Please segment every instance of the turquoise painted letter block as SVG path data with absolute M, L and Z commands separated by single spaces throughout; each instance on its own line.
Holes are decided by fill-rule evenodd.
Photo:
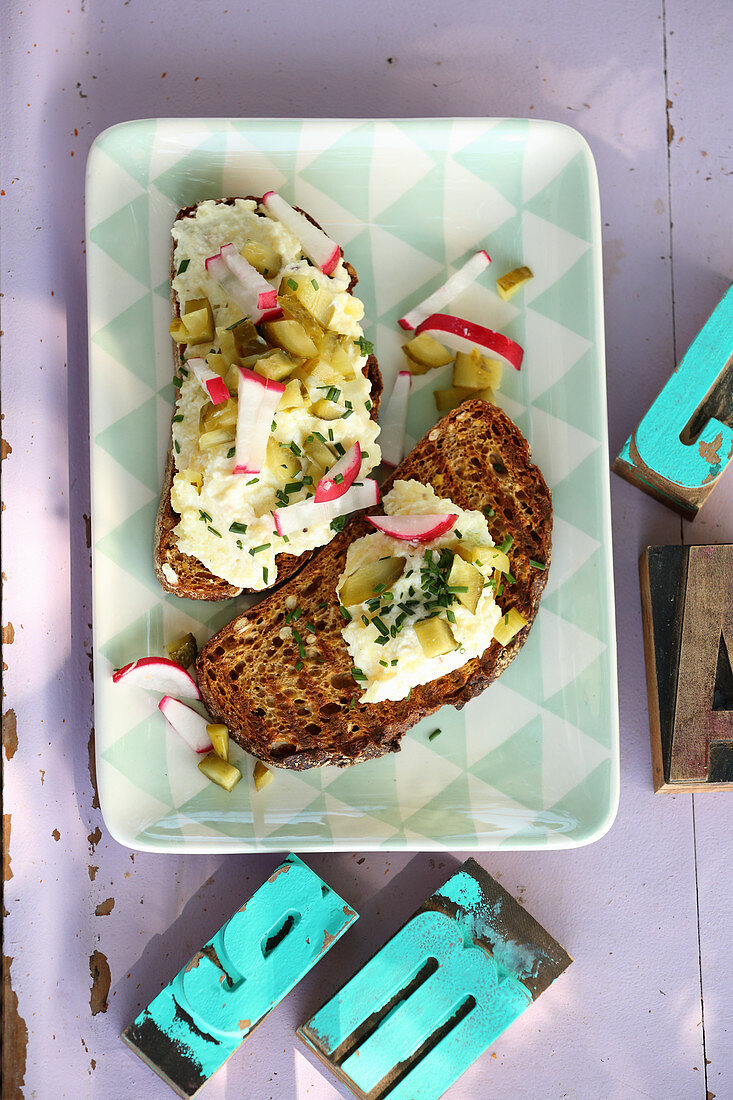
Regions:
M 155 998 L 122 1035 L 124 1040 L 182 1097 L 190 1097 L 213 1075 L 259 1022 L 267 1015 L 357 918 L 357 914 L 298 858 L 292 854 Z
M 614 470 L 690 518 L 694 516 L 733 456 L 733 290 L 731 286 L 694 340 L 677 368 L 614 462 Z
M 299 1030 L 299 1036 L 359 1098 L 370 1100 L 436 1100 L 534 1000 L 571 961 L 561 947 L 472 859 L 461 868 L 354 977 Z

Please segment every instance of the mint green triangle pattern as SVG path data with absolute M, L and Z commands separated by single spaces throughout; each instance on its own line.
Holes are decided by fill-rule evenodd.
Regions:
M 170 284 L 168 279 L 167 279 L 154 289 L 154 293 L 166 301 L 170 301 Z
M 530 630 L 529 636 L 521 651 L 521 659 L 515 659 L 502 674 L 501 679 L 502 685 L 540 706 L 543 706 L 542 659 L 539 631 L 535 622 Z
M 417 833 L 427 838 L 440 836 L 441 842 L 448 845 L 471 846 L 476 840 L 476 824 L 472 814 L 467 775 L 465 771 L 439 792 L 436 797 L 404 820 L 404 826 L 412 832 Z
M 152 151 L 158 127 L 157 119 L 149 119 L 114 127 L 103 136 L 101 143 L 101 147 L 105 153 L 143 187 L 148 187 Z
M 123 774 L 128 781 L 167 806 L 174 806 L 168 777 L 166 743 L 167 730 L 158 712 L 152 716 L 145 719 L 126 733 L 102 754 L 102 758 Z
M 374 340 L 374 328 L 376 321 L 375 288 L 375 277 L 370 230 L 366 228 L 350 242 L 347 251 L 347 258 L 357 272 L 359 281 L 355 292 L 364 303 L 365 311 L 362 326 L 367 339 Z
M 99 649 L 103 656 L 107 657 L 114 668 L 118 668 L 142 656 L 165 656 L 163 625 L 163 604 L 156 604 L 101 645 Z
M 560 324 L 588 340 L 593 342 L 595 333 L 595 314 L 593 298 L 593 275 L 594 257 L 593 252 L 589 248 L 563 276 L 532 301 L 531 306 L 532 310 Z
M 340 136 L 335 142 L 314 158 L 308 166 L 298 173 L 301 178 L 322 192 L 366 225 L 369 223 L 369 196 L 370 172 L 374 140 L 374 122 L 368 122 Z M 344 162 L 349 165 L 349 171 L 339 171 L 339 165 Z
M 90 240 L 109 256 L 121 267 L 145 286 L 150 287 L 150 264 L 148 252 L 149 230 L 149 202 L 147 194 L 142 194 L 90 230 Z
M 210 781 L 194 796 L 177 808 L 181 815 L 195 820 L 227 837 L 234 838 L 253 838 L 254 834 L 252 812 L 248 802 L 247 781 L 245 777 L 230 793 Z M 240 764 L 240 771 L 244 767 Z
M 445 182 L 445 170 L 442 163 L 432 168 L 422 179 L 379 215 L 379 224 L 396 237 L 439 263 L 446 263 L 446 245 L 443 213 Z M 444 274 L 432 280 L 434 290 L 446 279 Z M 427 284 L 425 294 L 430 293 L 431 284 Z
M 423 720 L 408 732 L 408 737 L 420 743 L 428 745 L 431 750 L 465 772 L 467 764 L 464 711 L 458 711 L 454 707 L 444 706 L 438 713 Z M 441 731 L 431 739 L 429 734 Z
M 602 640 L 608 637 L 608 620 L 603 593 L 603 557 L 600 549 L 595 551 L 579 569 L 556 591 L 543 597 L 543 606 L 548 610 L 569 621 L 592 636 Z
M 327 847 L 332 835 L 328 823 L 329 814 L 326 806 L 324 793 L 319 793 L 312 803 L 300 810 L 295 818 L 285 822 L 275 830 L 267 833 L 268 847 L 274 847 L 274 842 L 278 842 L 277 849 L 285 851 L 297 843 L 312 841 L 316 838 Z
M 136 302 L 95 333 L 92 337 L 92 342 L 103 349 L 138 378 L 149 385 L 153 379 L 152 360 L 154 344 L 152 292 L 148 292 Z
M 525 120 L 508 120 L 492 128 L 489 135 L 481 135 L 454 154 L 453 159 L 460 165 L 495 188 L 510 203 L 517 206 L 517 180 L 521 180 L 524 157 L 529 134 L 529 122 Z
M 232 131 L 242 133 L 250 143 L 267 157 L 285 178 L 284 190 L 293 192 L 295 179 L 295 158 L 292 151 L 300 146 L 303 128 L 303 121 L 295 119 L 272 120 L 238 119 L 232 121 Z
M 567 373 L 533 402 L 534 406 L 554 416 L 560 415 L 564 421 L 596 439 L 600 438 L 605 426 L 605 420 L 601 414 L 601 383 L 596 366 L 597 352 L 592 346 Z
M 553 507 L 557 515 L 590 536 L 602 541 L 604 527 L 604 519 L 601 493 L 599 488 L 598 455 L 593 452 L 565 478 L 553 487 Z
M 541 716 L 537 715 L 470 769 L 472 774 L 517 802 L 536 810 L 542 805 L 543 726 Z
M 96 550 L 112 560 L 121 568 L 158 595 L 162 591 L 153 569 L 152 551 L 154 524 L 158 501 L 153 500 L 128 517 L 115 529 L 96 543 Z
M 587 190 L 587 162 L 584 153 L 580 152 L 536 195 L 525 205 L 525 209 L 590 243 L 592 237 L 590 208 Z
M 607 719 L 608 711 L 608 686 L 610 679 L 610 655 L 607 649 L 570 683 L 545 701 L 545 708 L 560 718 L 564 719 L 583 731 L 586 735 L 608 750 L 612 750 L 611 729 Z
M 153 492 L 158 492 L 160 488 L 160 472 L 158 468 L 157 443 L 157 398 L 153 396 L 136 409 L 111 425 L 95 437 L 95 442 L 124 468 Z
M 395 773 L 396 761 L 393 753 L 373 761 L 361 764 L 357 767 L 347 767 L 327 786 L 328 793 L 348 805 L 362 809 L 371 815 L 397 825 L 399 820 L 399 809 L 395 804 Z
M 576 786 L 551 807 L 549 813 L 560 815 L 566 819 L 563 831 L 571 832 L 575 841 L 582 841 L 584 837 L 589 837 L 601 824 L 600 814 L 608 805 L 608 795 L 611 788 L 611 759 L 603 761 Z
M 213 198 L 221 198 L 223 194 L 223 168 L 227 137 L 226 130 L 212 135 L 174 164 L 159 175 L 152 181 L 157 189 L 180 208 L 191 205 L 198 201 Z

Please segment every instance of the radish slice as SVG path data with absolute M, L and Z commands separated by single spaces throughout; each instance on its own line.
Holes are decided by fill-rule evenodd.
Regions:
M 192 369 L 202 388 L 215 406 L 229 399 L 230 395 L 227 387 L 223 379 L 208 367 L 204 359 L 200 357 L 195 357 L 187 360 L 187 365 Z
M 428 317 L 441 309 L 471 285 L 471 284 L 491 262 L 489 255 L 484 249 L 475 254 L 437 290 L 403 317 L 398 322 L 403 329 L 412 330 Z
M 314 498 L 315 503 L 337 499 L 345 494 L 357 477 L 361 467 L 361 448 L 358 440 L 345 453 L 327 472 L 318 482 Z
M 187 671 L 171 660 L 162 657 L 148 656 L 128 664 L 114 672 L 112 678 L 114 683 L 124 682 L 130 685 L 165 694 L 173 692 L 178 696 L 191 699 L 200 699 L 201 695 L 195 682 Z
M 455 350 L 469 353 L 474 347 L 478 347 L 501 359 L 516 370 L 520 369 L 524 353 L 522 347 L 508 337 L 470 321 L 444 314 L 434 314 L 416 326 L 416 335 L 427 333 Z
M 277 291 L 267 281 L 237 250 L 233 243 L 223 245 L 218 253 L 206 259 L 205 264 L 207 272 L 254 323 L 273 318 L 281 314 L 277 301 Z
M 273 418 L 281 397 L 285 390 L 285 385 L 263 377 L 247 368 L 239 366 L 238 409 L 235 445 L 235 474 L 259 473 L 264 463 Z
M 385 464 L 393 467 L 398 465 L 404 456 L 405 436 L 409 391 L 411 387 L 412 376 L 409 371 L 401 371 L 398 375 L 389 400 L 387 404 L 381 421 L 379 442 L 382 454 L 382 460 Z
M 357 510 L 373 506 L 379 502 L 379 491 L 376 481 L 372 479 L 367 479 L 362 483 L 354 484 L 342 495 L 337 498 L 317 503 L 314 497 L 273 511 L 275 525 L 278 535 L 288 535 L 306 530 Z
M 213 748 L 207 729 L 208 719 L 176 699 L 166 695 L 161 700 L 158 706 L 168 722 L 196 753 L 203 754 L 210 752 Z
M 399 540 L 418 543 L 429 541 L 442 535 L 453 528 L 458 517 L 456 514 L 437 513 L 437 514 L 386 516 L 367 516 L 368 521 L 382 533 Z
M 276 192 L 270 191 L 263 196 L 262 203 L 270 214 L 285 225 L 299 240 L 305 253 L 325 275 L 331 275 L 338 264 L 341 254 L 340 247 L 319 228 L 315 226 L 303 215 L 294 209 Z

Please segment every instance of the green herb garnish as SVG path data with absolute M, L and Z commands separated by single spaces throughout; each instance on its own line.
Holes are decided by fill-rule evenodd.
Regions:
M 230 459 L 234 457 L 235 453 L 235 447 L 231 447 L 227 453 L 227 459 Z
M 216 529 L 209 525 L 208 527 L 207 525 L 207 530 L 214 535 L 219 538 L 223 537 L 222 536 Z
M 368 340 L 363 336 L 353 341 L 359 347 L 361 355 L 370 355 L 373 353 L 374 349 L 373 343 Z
M 178 414 L 173 417 L 173 423 L 178 423 L 183 422 L 184 418 L 183 414 Z
M 177 454 L 180 454 L 181 448 L 179 443 L 177 439 L 175 440 L 174 441 L 174 447 Z
M 298 288 L 298 284 L 296 280 L 292 279 L 287 279 L 287 285 L 291 290 L 296 291 Z
M 428 736 L 428 740 L 431 741 L 437 737 L 443 732 L 439 727 L 431 732 Z
M 546 570 L 546 564 L 541 563 L 533 559 L 530 559 L 529 562 L 530 567 L 540 570 Z
M 250 549 L 249 553 L 253 556 L 259 552 L 270 547 L 272 545 L 268 542 L 269 543 L 259 545 L 259 546 Z
M 177 275 L 181 275 L 187 270 L 190 263 L 190 259 L 186 258 L 187 259 L 182 260 L 177 271 Z

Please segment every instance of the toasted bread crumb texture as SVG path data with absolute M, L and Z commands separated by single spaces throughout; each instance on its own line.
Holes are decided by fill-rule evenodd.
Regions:
M 528 623 L 504 648 L 494 640 L 482 654 L 445 676 L 414 688 L 407 699 L 369 704 L 361 703 L 361 689 L 351 675 L 351 661 L 342 634 L 336 589 L 350 543 L 373 529 L 362 515 L 354 517 L 340 534 L 282 588 L 233 621 L 206 644 L 198 659 L 198 682 L 211 717 L 226 724 L 232 737 L 248 751 L 272 765 L 300 769 L 327 764 L 346 765 L 399 750 L 401 735 L 416 722 L 447 704 L 460 708 L 487 687 L 509 665 L 526 639 L 547 578 L 547 570 L 532 567 L 530 560 L 549 565 L 552 521 L 551 496 L 539 470 L 531 464 L 529 447 L 516 426 L 497 406 L 474 399 L 450 413 L 414 448 L 382 489 L 386 493 L 394 480 L 416 479 L 465 509 L 486 510 L 490 533 L 498 545 L 511 535 L 511 568 L 516 581 L 498 601 L 504 612 L 516 607 Z
M 198 599 L 219 600 L 234 597 L 244 590 L 249 592 L 254 589 L 237 587 L 208 569 L 198 557 L 180 550 L 177 528 L 182 519 L 171 505 L 171 491 L 176 470 L 175 457 L 170 450 L 167 457 L 160 502 L 154 531 L 154 568 L 159 581 L 164 590 L 183 597 Z M 277 553 L 269 564 L 270 587 L 276 587 L 293 575 L 310 558 L 310 551 L 300 554 Z M 382 386 L 381 376 L 375 357 L 370 355 L 363 372 L 371 388 L 370 398 L 372 405 L 369 418 L 376 423 Z M 177 212 L 176 225 L 195 216 L 200 206 L 206 211 L 215 205 L 241 208 L 245 202 L 251 218 L 253 207 L 261 201 L 251 195 L 244 200 L 231 198 L 216 204 L 208 203 L 185 208 Z M 171 306 L 174 317 L 180 316 L 181 302 L 172 287 L 182 281 L 180 276 L 176 279 L 176 256 L 174 243 L 171 254 Z M 347 261 L 338 267 L 348 280 L 348 292 L 352 291 L 358 280 L 353 268 Z M 175 372 L 180 376 L 183 363 L 182 345 L 173 344 Z M 263 214 L 262 219 L 269 224 L 269 219 Z M 316 226 L 315 219 L 305 214 Z M 242 578 L 232 577 L 241 584 Z M 262 581 L 256 587 L 262 588 Z

